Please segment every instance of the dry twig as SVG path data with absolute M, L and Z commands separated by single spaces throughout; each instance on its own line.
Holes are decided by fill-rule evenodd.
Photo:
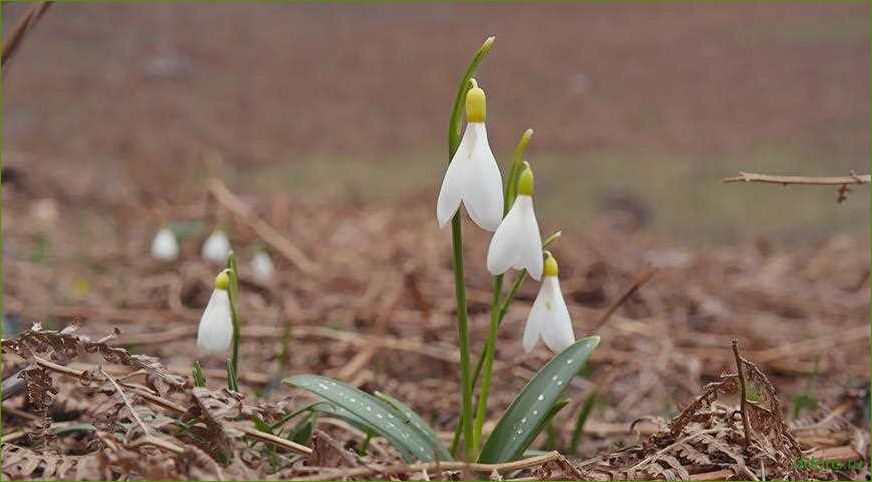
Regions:
M 375 475 L 380 475 L 384 476 L 404 473 L 425 471 L 438 473 L 448 470 L 466 470 L 479 473 L 489 474 L 493 472 L 502 473 L 542 466 L 548 462 L 562 460 L 562 455 L 556 451 L 552 451 L 545 454 L 521 460 L 506 463 L 494 464 L 455 462 L 438 462 L 411 464 L 399 464 L 387 466 L 375 466 L 338 470 L 330 470 L 322 472 L 315 476 L 295 478 L 295 480 L 305 481 L 310 480 L 344 480 L 351 477 L 367 477 Z
M 623 293 L 619 299 L 614 302 L 602 316 L 598 322 L 591 331 L 591 333 L 597 333 L 609 320 L 619 307 L 627 301 L 631 296 L 652 279 L 657 270 L 655 269 L 650 269 L 641 274 L 631 286 Z
M 772 175 L 742 172 L 740 171 L 739 176 L 722 179 L 722 182 L 727 183 L 745 182 L 764 183 L 787 185 L 793 184 L 802 185 L 835 185 L 858 184 L 870 184 L 870 175 L 860 175 L 852 174 L 848 176 L 827 176 L 821 177 L 805 176 L 783 175 Z
M 312 449 L 297 443 L 261 432 L 251 427 L 243 426 L 234 426 L 234 428 L 242 432 L 248 437 L 279 446 L 298 453 L 307 454 L 311 453 Z M 183 414 L 187 412 L 186 408 L 172 401 L 156 395 L 144 389 L 133 387 L 132 390 L 150 403 L 179 414 Z M 37 364 L 52 371 L 78 379 L 80 379 L 86 375 L 86 371 L 59 365 L 39 357 L 35 357 Z
M 740 171 L 739 176 L 722 179 L 722 182 L 727 183 L 745 182 L 779 184 L 785 186 L 793 184 L 804 185 L 839 186 L 837 202 L 841 203 L 846 200 L 847 193 L 850 192 L 849 185 L 866 184 L 870 184 L 870 175 L 858 175 L 852 172 L 849 176 L 825 176 L 821 177 L 782 175 L 772 175 L 742 172 Z
M 732 340 L 732 348 L 735 358 L 740 391 L 740 407 L 743 424 L 745 439 L 745 447 L 749 446 L 751 442 L 750 426 L 748 417 L 746 393 L 746 383 L 745 381 L 743 361 L 740 355 L 737 340 Z
M 29 9 L 13 30 L 8 39 L 3 42 L 2 51 L 2 59 L 0 59 L 0 66 L 5 67 L 7 61 L 11 59 L 17 51 L 26 35 L 28 33 L 33 30 L 37 23 L 53 3 L 51 2 L 38 2 L 31 5 Z
M 211 179 L 208 184 L 210 193 L 218 202 L 250 228 L 265 242 L 305 274 L 313 275 L 317 266 L 298 248 L 266 222 L 256 215 L 218 179 Z

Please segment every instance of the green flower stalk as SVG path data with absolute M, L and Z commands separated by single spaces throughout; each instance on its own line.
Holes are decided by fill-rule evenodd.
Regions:
M 228 376 L 228 380 L 231 390 L 238 391 L 239 357 L 239 346 L 241 335 L 240 294 L 238 272 L 238 268 L 234 251 L 229 251 L 227 258 L 227 267 L 224 271 L 228 273 L 229 281 L 229 298 L 231 309 L 232 333 L 232 352 L 229 369 L 233 376 Z
M 455 280 L 455 294 L 457 310 L 458 332 L 458 341 L 461 361 L 460 366 L 460 375 L 462 391 L 461 406 L 462 410 L 461 421 L 464 442 L 464 459 L 471 460 L 476 456 L 474 449 L 472 407 L 472 383 L 470 375 L 470 356 L 469 325 L 465 287 L 462 245 L 462 234 L 459 210 L 455 209 L 452 215 L 450 211 L 452 206 L 448 206 L 447 210 L 443 207 L 444 214 L 451 215 L 453 259 L 453 268 Z M 473 87 L 472 78 L 480 63 L 489 51 L 494 41 L 494 37 L 489 37 L 477 51 L 459 84 L 448 126 L 448 156 L 450 160 L 449 171 L 460 145 L 461 107 L 465 105 L 467 93 Z M 473 105 L 469 113 L 477 115 L 476 109 Z M 482 120 L 485 112 L 483 104 L 480 112 Z M 457 194 L 457 207 L 459 207 L 460 195 Z
M 489 394 L 493 361 L 495 356 L 497 331 L 501 321 L 501 305 L 503 274 L 511 267 L 518 269 L 525 269 L 537 280 L 542 272 L 542 243 L 532 204 L 533 184 L 533 174 L 528 165 L 523 160 L 523 153 L 531 138 L 533 131 L 529 129 L 522 134 L 516 149 L 505 188 L 504 218 L 495 232 L 490 245 L 487 261 L 488 270 L 495 275 L 490 313 L 490 324 L 483 355 L 483 365 L 484 373 L 479 398 L 474 430 L 474 447 L 477 452 L 480 443 L 483 427 L 487 414 L 487 405 Z M 478 377 L 478 368 L 473 383 L 473 388 Z

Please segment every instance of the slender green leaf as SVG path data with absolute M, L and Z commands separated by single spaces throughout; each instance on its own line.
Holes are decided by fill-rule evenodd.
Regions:
M 317 413 L 313 410 L 291 429 L 287 437 L 290 440 L 300 444 L 308 444 L 312 436 L 317 417 Z
M 227 377 L 228 389 L 232 391 L 238 392 L 239 390 L 238 381 L 236 376 L 237 372 L 234 363 L 232 359 L 228 359 L 226 362 Z
M 541 368 L 515 399 L 503 415 L 486 441 L 478 461 L 484 463 L 500 463 L 514 460 L 524 452 L 544 427 L 545 423 L 554 415 L 553 408 L 557 400 L 583 365 L 600 340 L 599 336 L 591 336 L 578 341 L 566 349 Z
M 252 415 L 252 420 L 257 430 L 271 435 L 275 435 L 274 434 L 269 424 L 264 421 L 263 419 L 256 415 Z
M 402 417 L 404 423 L 409 424 L 422 434 L 421 435 L 428 439 L 430 446 L 434 448 L 440 461 L 446 461 L 451 460 L 451 456 L 447 449 L 439 439 L 437 435 L 426 422 L 407 405 L 400 401 L 384 393 L 376 391 L 374 395 L 383 401 L 397 413 Z
M 199 361 L 195 360 L 193 366 L 192 371 L 192 375 L 195 387 L 206 387 L 206 379 Z
M 76 423 L 72 424 L 50 428 L 50 432 L 54 435 L 64 435 L 72 432 L 81 431 L 92 432 L 97 430 L 95 426 L 90 423 Z
M 577 454 L 579 444 L 585 423 L 591 412 L 597 397 L 597 392 L 593 391 L 585 400 L 579 412 L 571 439 L 569 450 L 569 453 L 573 455 Z
M 377 398 L 347 384 L 320 375 L 296 375 L 282 381 L 305 389 L 331 402 L 339 409 L 347 411 L 367 429 L 385 437 L 396 448 L 407 462 L 417 459 L 424 461 L 434 461 L 438 455 L 426 437 L 414 428 L 404 423 L 392 408 Z
M 285 423 L 297 416 L 305 412 L 310 411 L 314 411 L 318 405 L 330 405 L 329 402 L 322 401 L 318 401 L 313 403 L 293 412 L 291 412 L 285 415 L 280 419 L 270 425 L 270 430 L 274 430 L 281 427 Z

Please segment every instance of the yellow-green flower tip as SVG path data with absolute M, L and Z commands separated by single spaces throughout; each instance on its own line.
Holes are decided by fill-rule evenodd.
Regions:
M 555 258 L 549 253 L 546 253 L 546 258 L 544 263 L 543 272 L 544 276 L 558 276 L 558 265 Z
M 527 165 L 521 173 L 518 179 L 518 194 L 520 195 L 533 196 L 534 188 L 534 177 L 531 169 Z
M 468 122 L 485 122 L 486 114 L 486 98 L 484 90 L 476 86 L 475 86 L 467 92 L 466 99 L 466 114 Z
M 215 289 L 228 290 L 230 281 L 229 269 L 225 269 L 216 276 L 214 284 Z

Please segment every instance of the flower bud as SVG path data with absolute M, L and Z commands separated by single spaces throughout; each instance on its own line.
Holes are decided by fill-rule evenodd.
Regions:
M 215 279 L 214 285 L 215 289 L 228 290 L 230 281 L 230 269 L 225 269 L 218 274 Z
M 543 270 L 544 276 L 550 276 L 554 277 L 558 276 L 559 271 L 558 269 L 558 265 L 555 258 L 551 254 L 550 252 L 546 252 L 546 257 Z
M 527 163 L 525 163 L 525 166 L 518 179 L 518 185 L 517 187 L 519 195 L 533 196 L 534 188 L 534 177 L 532 171 Z
M 469 90 L 466 95 L 466 105 L 465 103 L 467 121 L 473 123 L 485 122 L 486 114 L 486 98 L 484 90 L 478 87 L 474 80 L 473 81 L 474 87 Z

